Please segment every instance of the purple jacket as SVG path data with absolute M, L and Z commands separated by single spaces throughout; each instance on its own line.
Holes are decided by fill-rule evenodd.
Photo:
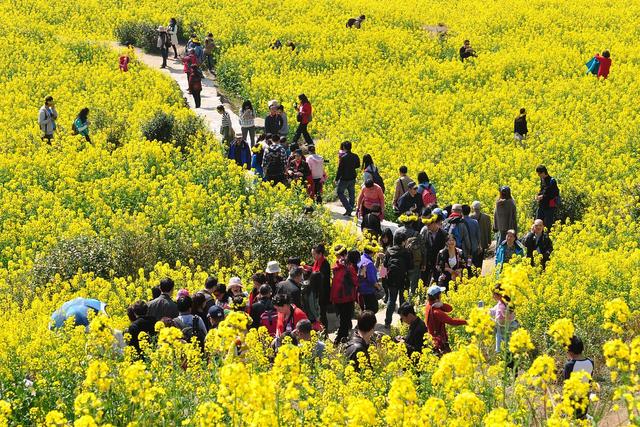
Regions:
M 358 264 L 358 283 L 359 281 L 358 293 L 361 295 L 370 295 L 375 293 L 375 285 L 377 282 L 377 271 L 375 267 L 374 263 L 372 259 L 367 253 L 363 254 L 359 263 Z M 363 272 L 366 272 L 366 277 L 363 276 Z

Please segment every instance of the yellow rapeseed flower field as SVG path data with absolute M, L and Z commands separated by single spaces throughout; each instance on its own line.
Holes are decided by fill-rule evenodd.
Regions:
M 245 0 L 206 2 L 130 0 L 47 2 L 40 0 L 12 0 L 2 10 L 0 71 L 0 292 L 0 425 L 92 426 L 209 425 L 452 425 L 585 425 L 572 417 L 587 406 L 596 420 L 625 415 L 637 425 L 640 400 L 638 318 L 640 287 L 638 133 L 640 126 L 637 33 L 638 3 L 530 1 L 500 2 L 285 0 L 275 4 Z M 223 281 L 238 274 L 246 283 L 265 258 L 281 260 L 297 247 L 295 229 L 317 222 L 312 236 L 360 247 L 367 244 L 344 228 L 329 226 L 325 214 L 302 215 L 308 201 L 297 189 L 267 188 L 224 159 L 218 143 L 184 106 L 182 95 L 171 80 L 133 60 L 126 74 L 117 69 L 120 51 L 109 48 L 115 29 L 127 21 L 165 24 L 172 15 L 179 19 L 182 31 L 213 32 L 220 47 L 217 73 L 221 83 L 265 112 L 268 99 L 279 99 L 290 109 L 298 93 L 305 93 L 315 106 L 311 130 L 321 153 L 335 164 L 339 142 L 350 139 L 358 154 L 372 153 L 390 189 L 398 166 L 406 164 L 412 176 L 425 169 L 436 185 L 441 204 L 479 200 L 491 212 L 500 185 L 510 185 L 517 203 L 520 228 L 526 230 L 531 220 L 530 206 L 537 189 L 536 164 L 545 163 L 565 194 L 585 200 L 581 220 L 557 226 L 552 235 L 555 251 L 544 273 L 523 261 L 506 266 L 500 279 L 522 328 L 501 354 L 495 354 L 487 312 L 476 307 L 478 301 L 489 301 L 495 277 L 467 278 L 446 299 L 471 326 L 450 331 L 453 352 L 439 359 L 428 349 L 408 357 L 404 346 L 384 336 L 371 351 L 367 368 L 357 371 L 329 346 L 321 360 L 313 357 L 316 339 L 299 347 L 286 343 L 275 356 L 265 330 L 245 331 L 246 315 L 233 312 L 206 340 L 204 359 L 195 344 L 181 342 L 178 330 L 161 327 L 156 341 L 142 342 L 145 358 L 119 345 L 117 332 L 127 327 L 126 307 L 137 299 L 150 299 L 150 289 L 167 276 L 180 287 L 196 292 L 212 271 Z M 80 295 L 105 301 L 110 317 L 94 317 L 88 330 L 70 325 L 54 332 L 48 329 L 50 315 L 60 304 Z M 574 375 L 562 388 L 557 383 L 568 337 L 574 332 L 583 338 L 597 367 L 589 383 Z M 48 94 L 55 98 L 60 119 L 52 146 L 42 141 L 37 122 L 37 111 Z M 614 64 L 606 82 L 585 75 L 585 61 L 602 49 L 610 49 Z M 162 113 L 174 119 L 173 139 L 164 143 L 145 139 L 145 128 Z M 71 122 L 82 107 L 90 108 L 92 144 L 71 133 Z M 530 137 L 515 143 L 511 124 L 521 106 L 529 111 Z M 464 39 L 470 39 L 479 56 L 462 63 L 456 55 Z M 345 28 L 346 19 L 363 14 L 368 16 L 359 30 Z M 295 42 L 295 51 L 269 49 L 275 39 Z M 431 33 L 440 22 L 448 27 L 446 38 Z

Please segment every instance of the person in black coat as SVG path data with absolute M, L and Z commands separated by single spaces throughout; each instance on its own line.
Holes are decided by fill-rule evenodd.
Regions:
M 270 113 L 265 117 L 264 124 L 264 130 L 265 134 L 279 135 L 281 129 L 283 125 L 283 120 L 281 116 L 277 114 L 277 110 L 278 104 L 274 103 L 269 107 Z
M 430 284 L 431 280 L 437 280 L 439 273 L 437 269 L 437 261 L 439 252 L 445 247 L 448 235 L 442 228 L 443 218 L 442 214 L 433 214 L 424 220 L 425 224 L 420 233 L 425 246 L 425 252 L 423 257 L 422 280 L 426 287 Z
M 536 214 L 536 219 L 542 219 L 545 227 L 550 230 L 555 220 L 555 214 L 559 204 L 559 189 L 556 180 L 549 175 L 547 168 L 543 164 L 536 167 L 536 172 L 540 178 L 540 190 L 536 198 L 538 204 L 538 208 Z
M 290 273 L 288 279 L 280 282 L 276 286 L 276 290 L 275 295 L 282 294 L 287 294 L 291 303 L 300 308 L 302 308 L 301 289 L 304 271 L 302 267 L 296 266 L 290 270 Z
M 139 336 L 141 332 L 145 332 L 150 338 L 156 334 L 155 327 L 156 319 L 147 315 L 148 311 L 148 306 L 146 302 L 142 301 L 136 301 L 132 306 L 132 311 L 135 318 L 129 327 L 126 332 L 130 337 L 127 344 L 135 348 L 139 355 L 142 355 L 142 351 L 139 345 Z
M 536 219 L 533 224 L 530 232 L 526 234 L 522 241 L 527 251 L 527 255 L 531 260 L 531 266 L 535 265 L 534 260 L 534 253 L 538 253 L 542 255 L 541 265 L 543 270 L 546 268 L 546 264 L 550 257 L 550 255 L 553 250 L 553 244 L 548 234 L 544 230 L 544 222 L 540 219 Z
M 362 352 L 368 364 L 369 362 L 369 355 L 368 350 L 371 339 L 374 333 L 377 321 L 374 313 L 370 311 L 364 310 L 360 315 L 357 322 L 356 332 L 353 335 L 351 339 L 347 344 L 344 350 L 344 355 L 349 361 L 354 363 L 355 370 L 360 371 L 362 367 L 359 363 L 357 355 Z
M 528 131 L 526 115 L 526 111 L 525 108 L 520 108 L 520 115 L 515 119 L 514 124 L 514 138 L 520 141 L 527 138 Z
M 379 238 L 382 233 L 381 222 L 379 215 L 380 215 L 380 206 L 375 205 L 371 208 L 370 212 L 362 216 L 361 229 L 363 233 L 367 230 L 376 240 Z
M 418 186 L 413 182 L 408 183 L 408 189 L 406 193 L 399 198 L 397 202 L 397 210 L 399 214 L 404 214 L 408 212 L 412 212 L 417 214 L 421 213 L 424 206 L 423 204 L 422 195 L 418 193 Z
M 409 330 L 406 337 L 396 337 L 397 341 L 405 344 L 407 350 L 407 354 L 410 356 L 415 352 L 420 353 L 424 346 L 424 337 L 427 332 L 427 328 L 423 320 L 416 316 L 415 310 L 412 304 L 405 302 L 398 310 L 398 314 L 400 315 L 401 321 L 409 326 Z

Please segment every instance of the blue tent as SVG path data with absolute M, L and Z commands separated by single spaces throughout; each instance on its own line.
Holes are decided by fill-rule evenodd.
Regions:
M 95 299 L 82 298 L 80 297 L 66 302 L 57 310 L 52 314 L 50 328 L 52 329 L 62 327 L 67 319 L 74 317 L 76 326 L 80 325 L 85 326 L 89 326 L 88 315 L 89 309 L 93 309 L 95 313 L 101 312 L 105 314 L 106 303 L 105 303 Z

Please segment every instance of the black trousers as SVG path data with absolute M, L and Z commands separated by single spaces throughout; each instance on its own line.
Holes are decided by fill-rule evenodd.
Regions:
M 361 298 L 361 303 L 360 305 L 363 310 L 367 310 L 371 311 L 375 314 L 378 310 L 379 308 L 378 299 L 377 299 L 375 294 L 372 294 L 368 295 L 362 295 Z
M 339 321 L 339 326 L 336 337 L 335 342 L 337 345 L 347 338 L 348 338 L 350 330 L 352 329 L 352 320 L 354 312 L 354 302 L 337 304 L 334 305 Z
M 313 144 L 313 140 L 310 135 L 307 129 L 308 125 L 308 124 L 299 123 L 295 134 L 292 142 L 296 144 L 300 137 L 301 136 L 303 136 L 305 141 L 308 145 L 312 145 Z
M 201 104 L 201 92 L 199 91 L 192 91 L 192 95 L 194 99 L 195 107 L 196 108 L 200 108 Z

